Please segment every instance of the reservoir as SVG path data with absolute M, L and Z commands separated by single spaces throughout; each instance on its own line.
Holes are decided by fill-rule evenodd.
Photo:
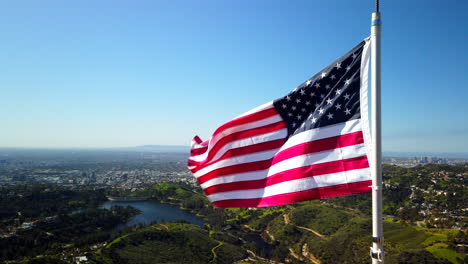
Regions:
M 131 206 L 143 212 L 133 217 L 133 219 L 124 224 L 119 225 L 115 228 L 118 230 L 127 227 L 133 226 L 139 224 L 148 224 L 152 222 L 161 222 L 168 221 L 168 222 L 182 219 L 192 224 L 201 226 L 205 223 L 202 219 L 188 212 L 181 209 L 176 206 L 168 204 L 163 204 L 156 201 L 151 200 L 147 200 L 143 201 L 107 201 L 100 207 L 108 209 L 113 206 L 117 205 L 126 207 L 127 206 Z

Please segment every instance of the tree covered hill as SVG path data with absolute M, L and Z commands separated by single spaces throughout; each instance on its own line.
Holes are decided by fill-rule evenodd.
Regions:
M 147 195 L 169 202 L 177 204 L 203 217 L 210 225 L 211 230 L 220 231 L 229 228 L 227 233 L 241 238 L 250 231 L 258 232 L 274 248 L 267 251 L 258 243 L 244 243 L 242 247 L 264 258 L 279 262 L 318 263 L 369 263 L 368 249 L 371 243 L 370 194 L 343 197 L 299 203 L 294 205 L 252 209 L 216 209 L 209 204 L 204 195 L 179 185 L 163 184 L 150 187 L 143 191 Z M 386 239 L 387 263 L 411 263 L 415 259 L 420 259 L 427 263 L 463 263 L 466 259 L 459 246 L 467 243 L 466 229 L 448 229 L 436 228 L 430 221 L 431 217 L 425 218 L 421 211 L 415 211 L 414 218 L 404 211 L 415 207 L 414 199 L 423 199 L 427 204 L 433 201 L 431 196 L 415 196 L 413 190 L 418 180 L 429 181 L 436 177 L 452 190 L 463 195 L 465 191 L 459 188 L 467 169 L 466 167 L 443 166 L 433 166 L 405 169 L 393 166 L 385 166 L 385 181 L 387 188 L 384 192 L 384 205 L 392 205 L 386 207 L 386 214 L 396 214 L 386 219 L 384 227 Z M 462 211 L 463 205 L 458 199 L 446 199 L 432 215 L 432 217 L 441 211 L 450 210 L 452 217 Z M 431 193 L 439 188 L 430 183 L 422 194 Z
M 387 215 L 391 215 L 405 222 L 410 223 L 418 222 L 427 227 L 465 229 L 467 229 L 468 212 L 466 208 L 468 193 L 468 165 L 459 165 L 455 166 L 432 164 L 410 168 L 404 168 L 392 165 L 383 164 L 383 182 L 384 186 L 383 195 L 383 213 Z M 340 197 L 323 200 L 326 202 L 350 208 L 356 208 L 363 212 L 367 213 L 371 213 L 371 199 L 370 195 Z
M 103 249 L 92 257 L 94 261 L 105 264 L 118 263 L 127 264 L 138 263 L 142 264 L 161 263 L 185 263 L 189 264 L 222 263 L 233 263 L 238 260 L 245 258 L 248 254 L 238 245 L 234 245 L 224 241 L 217 240 L 213 235 L 214 233 L 194 225 L 179 223 L 162 223 L 149 226 L 124 235 L 113 240 Z
M 21 207 L 24 212 L 31 197 L 38 197 L 37 204 L 52 213 L 83 207 L 101 200 L 105 193 L 117 191 L 122 196 L 145 196 L 161 202 L 174 204 L 203 218 L 206 224 L 202 227 L 181 223 L 160 223 L 132 228 L 118 233 L 107 233 L 107 227 L 93 224 L 91 230 L 82 223 L 79 230 L 86 230 L 85 237 L 70 231 L 70 239 L 55 240 L 47 233 L 58 235 L 57 231 L 48 230 L 53 225 L 41 227 L 46 236 L 40 237 L 41 241 L 56 242 L 57 253 L 63 251 L 69 243 L 78 246 L 94 263 L 243 263 L 369 263 L 369 248 L 371 244 L 371 194 L 366 194 L 332 198 L 276 207 L 241 209 L 237 208 L 219 209 L 213 207 L 199 188 L 187 185 L 160 183 L 138 190 L 101 190 L 98 195 L 85 195 L 88 191 L 77 193 L 68 193 L 64 190 L 47 187 L 47 191 L 42 188 L 22 190 L 23 198 L 14 201 L 8 189 L 4 194 L 14 206 L 3 212 L 5 223 L 10 223 L 16 208 Z M 387 263 L 468 263 L 464 250 L 468 242 L 466 214 L 466 181 L 468 174 L 468 166 L 429 165 L 411 168 L 384 165 L 384 228 L 386 257 Z M 31 257 L 25 263 L 52 263 L 63 259 L 47 256 L 51 249 L 35 245 L 35 237 L 30 236 Z M 68 218 L 66 213 L 59 224 L 71 223 L 77 225 L 84 221 L 75 221 L 79 215 Z M 50 193 L 57 191 L 67 199 L 55 203 L 49 198 Z M 105 211 L 98 212 L 111 220 L 116 216 Z M 96 217 L 89 214 L 84 215 L 90 221 Z M 100 248 L 92 249 L 91 244 L 99 243 Z M 127 219 L 126 213 L 122 210 L 121 219 Z M 41 254 L 45 254 L 47 258 L 37 258 Z M 8 254 L 15 254 L 10 250 Z

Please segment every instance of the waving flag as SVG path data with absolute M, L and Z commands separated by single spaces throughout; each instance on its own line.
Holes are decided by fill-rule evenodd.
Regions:
M 369 41 L 365 40 L 350 51 L 323 69 L 284 97 L 258 107 L 220 126 L 206 142 L 197 137 L 193 139 L 188 166 L 198 181 L 210 201 L 217 207 L 259 207 L 280 205 L 315 199 L 369 192 L 371 191 L 371 179 L 368 158 L 370 137 L 367 118 L 367 76 L 369 60 Z

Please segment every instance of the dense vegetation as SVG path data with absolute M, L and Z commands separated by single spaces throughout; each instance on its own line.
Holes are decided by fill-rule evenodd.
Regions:
M 136 263 L 147 264 L 156 263 L 181 263 L 194 264 L 198 263 L 202 264 L 211 263 L 232 263 L 247 256 L 245 252 L 241 247 L 226 242 L 218 240 L 212 237 L 208 231 L 197 226 L 187 224 L 167 223 L 162 224 L 157 224 L 129 233 L 117 238 L 99 253 L 92 258 L 97 262 L 102 263 L 118 263 L 127 264 Z M 212 250 L 216 247 L 216 251 Z
M 285 207 L 250 210 L 239 209 L 229 210 L 236 218 L 227 220 L 232 224 L 237 222 L 261 232 L 264 238 L 276 247 L 271 255 L 262 255 L 277 261 L 297 261 L 301 263 L 308 262 L 319 259 L 323 263 L 369 263 L 368 249 L 370 245 L 369 239 L 371 232 L 370 216 L 353 209 L 344 209 L 331 204 L 320 201 L 312 201 Z M 456 244 L 462 241 L 467 241 L 466 232 L 450 229 L 434 229 L 422 228 L 394 221 L 394 219 L 389 219 L 384 226 L 386 241 L 387 263 L 463 263 L 465 256 L 456 252 Z M 419 255 L 424 262 L 415 262 L 411 260 Z
M 101 241 L 101 248 L 85 254 L 97 263 L 231 263 L 242 260 L 242 263 L 263 263 L 267 260 L 292 263 L 368 263 L 371 231 L 370 213 L 371 207 L 371 196 L 367 194 L 305 202 L 286 206 L 252 209 L 218 209 L 213 207 L 199 190 L 187 185 L 160 183 L 138 190 L 112 190 L 98 191 L 94 194 L 56 189 L 42 189 L 24 191 L 23 200 L 11 202 L 16 206 L 2 212 L 10 219 L 17 216 L 11 212 L 19 211 L 18 205 L 39 196 L 38 207 L 44 207 L 47 213 L 29 214 L 38 216 L 57 215 L 58 221 L 37 226 L 32 230 L 26 231 L 13 239 L 24 239 L 20 241 L 0 239 L 3 259 L 12 259 L 17 255 L 30 256 L 49 254 L 45 257 L 31 260 L 39 263 L 47 257 L 46 263 L 60 262 L 60 257 L 54 257 L 53 252 L 64 252 L 68 248 L 86 248 Z M 386 263 L 463 263 L 468 261 L 462 251 L 468 241 L 465 207 L 467 191 L 465 187 L 468 174 L 468 166 L 429 165 L 411 168 L 384 165 L 384 211 L 386 218 L 384 223 Z M 124 222 L 135 213 L 129 208 L 112 208 L 113 213 L 105 210 L 93 210 L 78 214 L 68 214 L 63 211 L 91 206 L 104 197 L 104 193 L 125 196 L 146 196 L 164 203 L 171 203 L 202 217 L 206 223 L 204 228 L 184 223 L 161 223 L 110 233 L 111 227 L 120 222 Z M 57 202 L 50 200 L 49 191 L 65 199 Z M 18 248 L 17 253 L 13 253 L 12 248 Z M 28 244 L 22 248 L 18 243 Z
M 140 212 L 132 207 L 113 206 L 110 210 L 104 209 L 94 209 L 74 214 L 60 214 L 56 217 L 48 221 L 40 222 L 33 228 L 19 231 L 17 235 L 8 238 L 0 239 L 0 260 L 20 259 L 26 257 L 32 257 L 38 255 L 53 255 L 58 254 L 69 249 L 78 248 L 91 245 L 108 240 L 111 236 L 109 231 L 117 225 L 126 222 L 133 216 Z
M 384 164 L 383 169 L 384 190 L 383 195 L 383 210 L 384 214 L 394 216 L 408 223 L 424 220 L 424 224 L 428 227 L 451 228 L 457 223 L 460 227 L 464 229 L 468 228 L 466 221 L 467 216 L 467 212 L 463 211 L 466 206 L 466 197 L 468 197 L 468 165 L 461 165 L 455 166 L 431 164 L 409 168 L 405 168 L 392 165 Z M 371 208 L 371 197 L 367 195 L 361 195 L 357 196 L 340 197 L 323 200 L 330 203 L 348 208 L 355 208 L 365 213 L 370 214 Z
M 178 204 L 205 218 L 213 230 L 221 230 L 229 225 L 229 233 L 241 238 L 245 237 L 246 233 L 253 231 L 258 233 L 273 246 L 273 250 L 266 250 L 256 243 L 244 243 L 243 248 L 254 251 L 259 256 L 277 261 L 302 262 L 311 262 L 315 258 L 325 263 L 368 263 L 369 238 L 371 233 L 370 212 L 370 195 L 359 195 L 307 202 L 293 205 L 251 210 L 247 209 L 216 209 L 211 206 L 203 195 L 178 185 L 160 184 L 148 188 L 143 192 L 147 195 L 164 201 Z M 443 229 L 425 228 L 411 225 L 412 219 L 406 217 L 402 208 L 411 207 L 410 198 L 412 181 L 407 182 L 403 181 L 394 191 L 384 192 L 387 203 L 391 202 L 398 210 L 386 212 L 396 214 L 385 222 L 385 228 L 387 259 L 387 263 L 409 263 L 418 257 L 426 263 L 462 263 L 465 256 L 457 251 L 457 244 L 467 243 L 467 232 L 450 229 Z M 416 178 L 424 168 L 418 167 L 413 169 L 407 169 L 406 176 Z M 390 169 L 390 173 L 386 174 L 386 182 L 395 183 L 388 179 L 401 172 L 393 171 L 394 166 L 385 166 L 386 170 Z M 456 208 L 463 208 L 461 203 L 453 203 Z M 461 169 L 449 167 L 456 171 Z M 405 192 L 407 186 L 409 191 Z
M 246 232 L 256 231 L 267 241 L 274 246 L 272 250 L 266 251 L 254 243 L 245 243 L 244 248 L 254 251 L 259 256 L 282 262 L 286 260 L 293 262 L 313 262 L 314 257 L 325 263 L 365 263 L 369 261 L 368 252 L 371 229 L 370 217 L 371 205 L 371 196 L 366 194 L 307 202 L 293 205 L 251 210 L 245 209 L 215 209 L 207 201 L 204 195 L 179 185 L 161 184 L 147 188 L 142 192 L 146 195 L 165 202 L 175 203 L 204 217 L 214 230 L 222 230 L 226 225 L 230 227 L 230 233 L 242 238 Z M 387 263 L 411 263 L 416 257 L 427 263 L 462 263 L 466 257 L 458 251 L 461 245 L 468 243 L 466 229 L 443 229 L 439 227 L 451 227 L 453 223 L 462 212 L 467 192 L 465 185 L 468 172 L 468 166 L 429 165 L 412 168 L 403 168 L 384 164 L 384 214 L 391 216 L 385 223 Z M 446 219 L 438 223 L 439 229 L 433 228 L 434 219 Z M 422 226 L 416 226 L 415 222 L 421 220 Z M 462 227 L 467 224 L 457 220 Z
M 20 213 L 23 219 L 28 218 L 46 217 L 54 215 L 60 212 L 62 213 L 84 208 L 92 208 L 98 206 L 101 202 L 107 200 L 103 189 L 96 190 L 92 189 L 87 189 L 73 190 L 64 187 L 51 185 L 18 185 L 16 186 L 0 186 L 0 220 L 6 220 L 14 218 Z

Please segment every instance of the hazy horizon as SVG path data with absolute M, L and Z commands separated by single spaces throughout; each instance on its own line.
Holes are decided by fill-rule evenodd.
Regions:
M 10 150 L 17 151 L 15 150 L 24 151 L 114 151 L 118 152 L 119 151 L 152 152 L 165 152 L 184 153 L 188 153 L 191 147 L 187 145 L 145 145 L 141 146 L 113 147 L 65 147 L 59 148 L 23 147 L 0 147 L 0 156 L 2 151 L 6 151 Z M 406 152 L 384 151 L 383 154 L 384 157 L 398 157 L 402 158 L 423 157 L 425 156 L 430 157 L 449 158 L 454 159 L 468 159 L 468 152 Z
M 206 140 L 217 127 L 252 108 L 283 96 L 370 35 L 370 19 L 374 6 L 372 1 L 349 1 L 339 0 L 322 2 L 301 0 L 291 3 L 284 1 L 161 1 L 117 2 L 108 0 L 69 2 L 47 0 L 43 1 L 4 2 L 0 4 L 0 22 L 3 26 L 0 85 L 2 93 L 0 100 L 0 147 L 31 148 L 105 148 L 142 146 L 150 142 L 160 145 L 188 145 L 195 134 Z M 382 42 L 382 100 L 383 152 L 445 152 L 462 153 L 468 151 L 468 122 L 464 121 L 467 113 L 468 65 L 461 58 L 468 58 L 468 34 L 459 34 L 468 26 L 467 3 L 463 1 L 408 1 L 399 0 L 381 2 L 383 27 Z

